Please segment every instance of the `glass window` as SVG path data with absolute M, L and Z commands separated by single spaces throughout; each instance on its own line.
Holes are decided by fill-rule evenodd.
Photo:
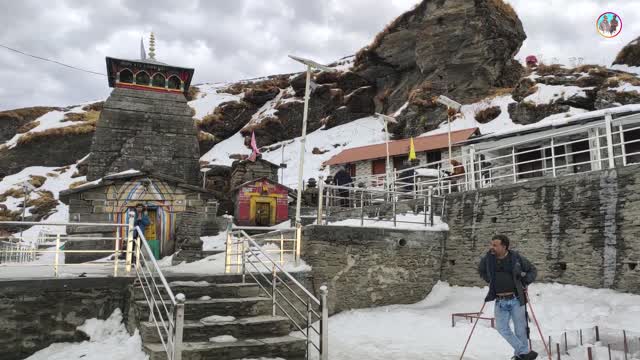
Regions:
M 181 83 L 180 79 L 176 76 L 171 76 L 169 79 L 168 83 L 168 87 L 171 89 L 178 89 L 178 91 L 181 87 Z
M 136 74 L 136 84 L 143 85 L 149 85 L 150 83 L 150 78 L 149 76 L 146 72 L 142 71 L 141 71 Z
M 154 75 L 152 81 L 152 86 L 156 87 L 160 87 L 164 88 L 166 86 L 166 82 L 165 78 L 162 74 L 158 73 Z
M 126 69 L 125 69 L 120 72 L 119 81 L 119 82 L 124 83 L 133 83 L 133 74 L 130 70 Z

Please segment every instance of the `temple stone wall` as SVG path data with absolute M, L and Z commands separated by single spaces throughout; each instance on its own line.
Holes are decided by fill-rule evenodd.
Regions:
M 105 103 L 97 125 L 91 148 L 92 155 L 89 159 L 87 180 L 91 181 L 112 173 L 116 173 L 131 169 L 161 173 L 179 178 L 192 185 L 200 185 L 199 164 L 199 148 L 195 123 L 192 117 L 192 110 L 188 105 L 184 95 L 178 94 L 115 88 Z

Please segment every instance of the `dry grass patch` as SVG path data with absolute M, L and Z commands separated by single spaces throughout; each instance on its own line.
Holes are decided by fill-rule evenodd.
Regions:
M 88 121 L 81 124 L 58 128 L 49 129 L 41 132 L 29 133 L 24 134 L 18 139 L 17 144 L 19 146 L 25 145 L 46 139 L 56 138 L 68 136 L 75 136 L 93 133 L 96 127 L 95 122 L 90 122 Z
M 501 110 L 499 106 L 494 106 L 478 111 L 475 115 L 475 119 L 482 124 L 488 123 L 496 118 L 501 114 Z
M 240 82 L 232 84 L 226 88 L 220 90 L 217 92 L 224 93 L 228 93 L 233 95 L 237 95 L 244 92 L 252 89 L 259 90 L 267 90 L 275 88 L 286 89 L 290 85 L 289 81 L 288 76 L 279 75 L 281 76 L 275 76 L 264 80 L 252 82 Z
M 200 89 L 198 87 L 194 86 L 190 86 L 186 95 L 187 101 L 191 101 L 196 99 L 197 95 L 200 93 Z
M 36 188 L 38 188 L 42 186 L 45 182 L 47 179 L 46 177 L 37 175 L 30 175 L 28 182 Z
M 491 0 L 490 3 L 495 7 L 504 15 L 511 19 L 516 20 L 518 17 L 518 15 L 510 4 L 506 3 L 502 0 Z
M 2 202 L 6 201 L 8 197 L 21 198 L 25 196 L 25 193 L 22 188 L 11 188 L 0 194 L 0 202 Z
M 36 120 L 31 122 L 30 122 L 23 125 L 19 127 L 16 131 L 18 134 L 22 134 L 27 132 L 40 125 L 40 122 Z
M 100 115 L 100 111 L 91 110 L 81 113 L 67 113 L 62 121 L 63 122 L 71 121 L 72 122 L 83 122 L 96 123 Z
M 85 180 L 80 180 L 78 181 L 73 182 L 69 185 L 69 189 L 73 189 L 78 187 L 87 183 L 87 181 Z
M 543 63 L 540 63 L 536 69 L 536 73 L 541 76 L 553 75 L 556 76 L 563 76 L 568 74 L 571 73 L 571 70 L 563 68 L 562 65 L 558 64 L 547 65 Z
M 93 104 L 85 105 L 82 109 L 82 110 L 87 111 L 98 111 L 98 112 L 102 111 L 102 110 L 104 106 L 104 101 L 100 101 L 102 102 L 91 103 Z
M 200 130 L 198 133 L 197 137 L 199 142 L 206 141 L 215 141 L 216 139 L 216 137 L 214 135 L 204 131 Z
M 58 204 L 58 200 L 56 200 L 52 192 L 48 191 L 38 191 L 37 193 L 39 197 L 27 200 L 27 206 L 32 208 L 28 211 L 35 216 L 40 217 L 48 215 L 50 212 L 56 208 Z
M 630 84 L 634 86 L 640 86 L 640 79 L 632 74 L 626 73 L 620 73 L 622 74 L 617 74 L 613 79 L 617 80 L 620 82 L 625 82 Z

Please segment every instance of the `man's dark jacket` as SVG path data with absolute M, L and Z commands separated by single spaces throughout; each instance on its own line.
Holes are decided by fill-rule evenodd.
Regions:
M 513 277 L 516 288 L 516 294 L 521 305 L 526 305 L 526 300 L 524 290 L 528 285 L 534 282 L 537 276 L 537 271 L 535 266 L 527 259 L 513 250 L 509 250 L 508 256 L 510 256 L 513 267 Z M 481 260 L 478 269 L 480 275 L 489 285 L 489 291 L 485 299 L 486 302 L 492 301 L 496 299 L 496 294 L 495 285 L 497 261 L 495 255 L 489 251 Z

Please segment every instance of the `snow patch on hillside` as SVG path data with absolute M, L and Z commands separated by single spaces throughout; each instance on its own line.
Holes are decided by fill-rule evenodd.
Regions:
M 531 95 L 527 96 L 524 100 L 538 105 L 551 103 L 559 100 L 571 98 L 572 96 L 587 97 L 586 93 L 583 91 L 593 89 L 593 87 L 589 87 L 583 88 L 576 86 L 550 85 L 536 84 L 537 91 Z
M 212 113 L 218 105 L 224 102 L 231 101 L 238 101 L 243 98 L 243 94 L 234 95 L 222 92 L 221 91 L 231 84 L 228 83 L 216 83 L 212 84 L 203 84 L 197 85 L 200 91 L 195 100 L 188 102 L 188 105 L 192 107 L 195 111 L 194 118 L 201 119 L 205 116 Z
M 385 141 L 384 127 L 382 121 L 372 117 L 365 117 L 344 125 L 325 130 L 320 129 L 308 134 L 306 140 L 304 164 L 304 179 L 312 177 L 316 178 L 320 175 L 328 175 L 328 168 L 323 169 L 322 163 L 328 160 L 333 156 L 345 149 L 378 143 Z M 281 146 L 273 151 L 263 151 L 263 159 L 276 164 L 287 163 L 288 167 L 284 171 L 284 179 L 283 184 L 292 187 L 297 185 L 298 170 L 300 147 L 300 137 L 291 140 L 287 140 L 271 145 L 270 148 Z M 240 154 L 249 155 L 252 151 L 244 145 L 244 139 L 239 132 L 231 137 L 217 144 L 200 159 L 218 165 L 225 165 L 230 166 L 234 160 L 228 157 L 232 154 Z M 327 152 L 320 154 L 312 154 L 314 148 Z

